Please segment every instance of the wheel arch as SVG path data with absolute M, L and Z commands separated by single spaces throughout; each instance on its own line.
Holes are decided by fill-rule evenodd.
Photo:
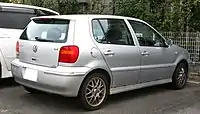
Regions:
M 187 69 L 188 72 L 189 70 L 189 64 L 187 60 L 185 59 L 180 59 L 177 63 L 173 71 L 173 76 L 175 72 L 175 71 L 180 63 L 184 63 L 186 65 Z
M 171 86 L 173 87 L 171 88 L 178 90 L 184 88 L 186 84 L 188 77 L 189 77 L 188 72 L 189 68 L 189 64 L 187 60 L 185 59 L 181 59 L 176 66 L 173 73 Z M 179 85 L 177 81 L 177 71 L 176 73 L 177 69 L 177 67 L 178 69 L 180 64 L 186 65 L 186 71 L 187 69 L 186 74 L 187 72 L 186 77 L 184 83 L 184 84 Z
M 185 59 L 181 59 L 183 60 L 180 60 L 178 64 L 177 63 L 177 67 L 180 63 L 184 63 L 187 67 L 187 70 L 189 68 L 189 64 L 187 60 Z
M 110 73 L 106 70 L 102 68 L 95 68 L 97 69 L 93 69 L 87 73 L 82 82 L 79 88 L 78 95 L 80 91 L 80 90 L 82 87 L 84 82 L 87 78 L 89 76 L 94 73 L 101 73 L 105 75 L 106 79 L 107 79 L 109 84 L 109 89 L 112 83 L 112 78 Z
M 180 63 L 184 63 L 187 67 L 188 71 L 189 69 L 189 67 L 191 63 L 191 61 L 189 57 L 190 56 L 188 56 L 185 54 L 180 54 L 177 58 L 174 65 L 175 65 L 174 72 L 175 70 Z
M 109 83 L 110 86 L 111 82 L 111 76 L 110 75 L 105 69 L 97 68 L 98 69 L 94 69 L 87 74 L 85 78 L 91 74 L 96 73 L 101 73 L 105 75 Z

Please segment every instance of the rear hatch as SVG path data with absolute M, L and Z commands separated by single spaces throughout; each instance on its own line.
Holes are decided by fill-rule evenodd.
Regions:
M 70 20 L 61 19 L 45 18 L 34 18 L 29 24 L 23 32 L 20 38 L 19 45 L 19 57 L 18 57 L 21 62 L 37 65 L 49 67 L 55 67 L 58 65 L 59 53 L 60 48 L 64 45 L 66 45 L 66 43 L 68 39 L 69 25 L 70 27 Z

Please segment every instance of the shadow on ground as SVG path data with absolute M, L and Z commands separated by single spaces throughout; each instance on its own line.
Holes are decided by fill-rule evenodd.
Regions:
M 0 89 L 5 88 L 13 87 L 14 86 L 18 86 L 20 84 L 17 84 L 14 80 L 14 78 L 8 78 L 4 79 L 1 79 L 0 84 Z
M 39 107 L 43 107 L 44 111 L 45 109 L 49 110 L 50 109 L 55 110 L 59 110 L 59 112 L 66 112 L 66 109 L 71 112 L 83 112 L 83 108 L 82 110 L 81 105 L 79 102 L 77 98 L 72 98 L 64 97 L 57 95 L 49 94 L 45 93 L 37 94 L 31 94 L 25 93 L 21 98 L 26 102 L 31 104 L 35 104 Z M 143 97 L 144 96 L 158 94 L 164 92 L 162 91 L 168 92 L 173 91 L 170 87 L 169 89 L 169 85 L 158 85 L 160 86 L 155 86 L 142 89 L 135 90 L 118 94 L 114 95 L 108 97 L 108 99 L 107 103 L 105 107 L 106 108 L 107 106 L 120 104 L 121 102 L 125 102 L 128 100 L 132 100 Z

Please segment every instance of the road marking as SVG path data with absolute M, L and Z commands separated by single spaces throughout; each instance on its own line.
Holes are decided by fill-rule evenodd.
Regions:
M 196 84 L 200 84 L 200 82 L 199 81 L 189 80 L 188 83 Z
M 0 109 L 0 112 L 4 113 L 9 111 L 6 109 Z

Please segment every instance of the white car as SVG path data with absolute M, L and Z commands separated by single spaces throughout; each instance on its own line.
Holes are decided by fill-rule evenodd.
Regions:
M 48 9 L 34 6 L 17 4 L 7 3 L 0 3 L 0 78 L 3 78 L 12 77 L 11 72 L 11 62 L 15 59 L 16 55 L 15 46 L 17 41 L 23 30 L 30 21 L 30 18 L 33 17 L 40 16 L 55 15 L 59 15 L 59 13 L 55 11 Z

